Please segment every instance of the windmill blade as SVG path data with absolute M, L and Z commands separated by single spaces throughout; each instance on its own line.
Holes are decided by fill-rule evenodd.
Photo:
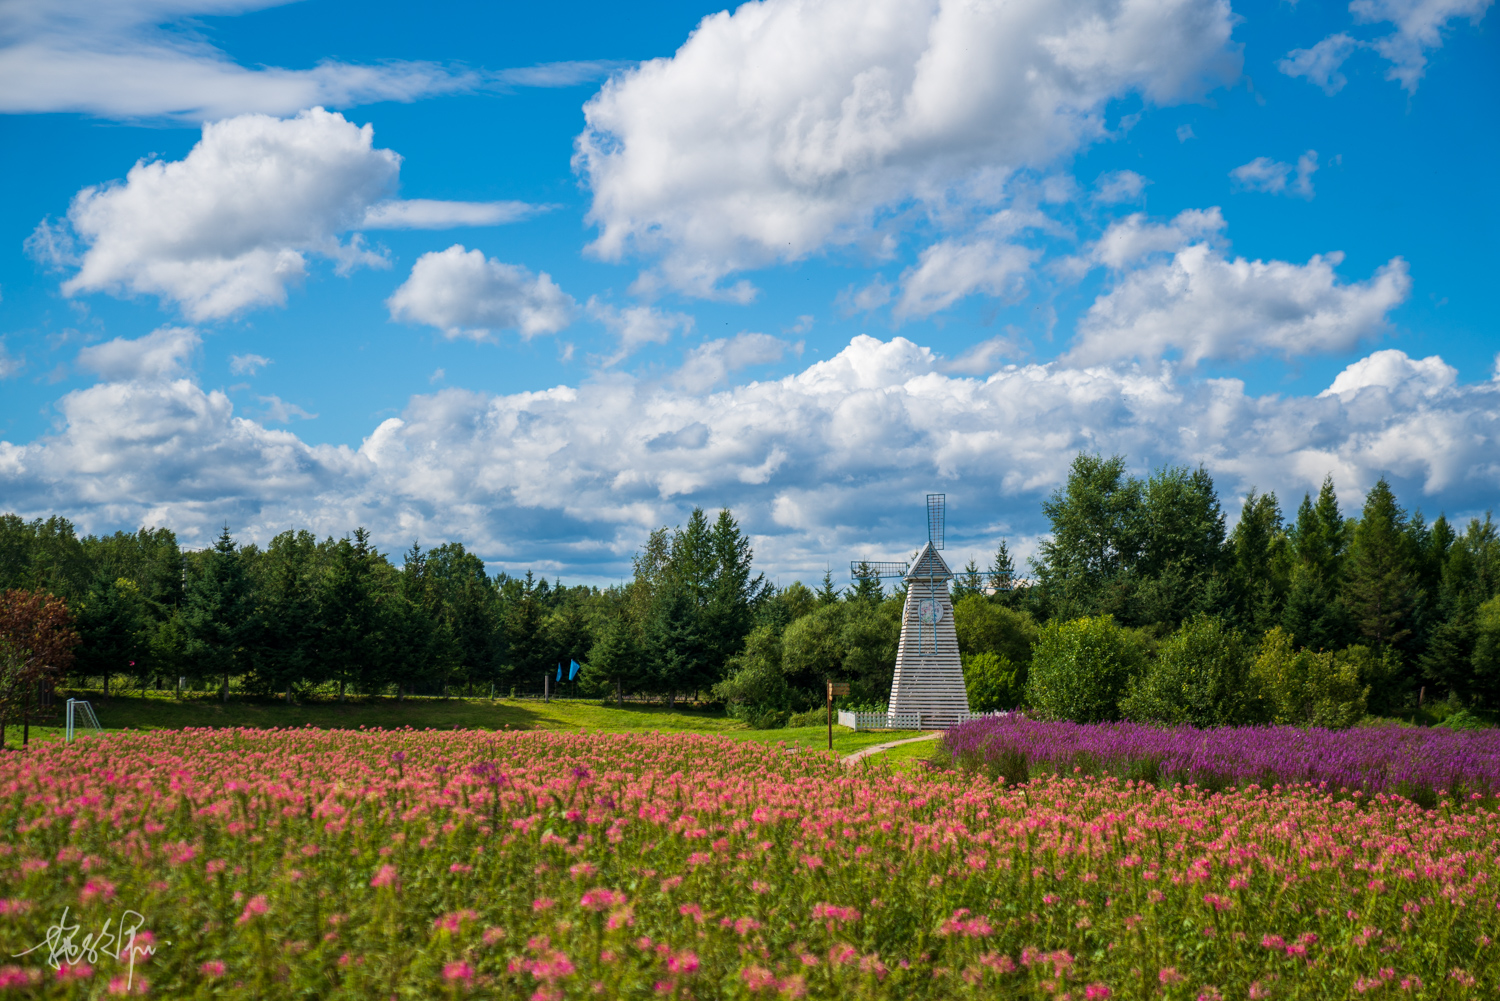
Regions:
M 876 579 L 887 578 L 905 578 L 910 565 L 906 562 L 872 561 L 851 561 L 850 566 L 851 577 L 857 580 L 866 576 Z
M 928 539 L 935 550 L 944 550 L 945 520 L 945 494 L 927 494 Z

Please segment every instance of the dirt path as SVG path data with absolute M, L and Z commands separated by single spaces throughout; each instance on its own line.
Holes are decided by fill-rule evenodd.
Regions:
M 941 736 L 940 732 L 917 737 L 887 742 L 864 748 L 842 758 L 841 763 L 845 765 L 852 764 L 869 756 L 902 745 L 925 741 L 934 740 Z

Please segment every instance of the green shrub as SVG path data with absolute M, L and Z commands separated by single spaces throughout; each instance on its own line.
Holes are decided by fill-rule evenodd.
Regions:
M 787 710 L 773 706 L 738 704 L 728 706 L 728 714 L 733 718 L 743 722 L 753 729 L 776 729 L 786 727 L 792 714 Z
M 1053 620 L 1041 630 L 1033 654 L 1025 690 L 1027 703 L 1040 717 L 1090 723 L 1119 719 L 1119 701 L 1131 679 L 1143 668 L 1144 655 L 1140 636 L 1118 625 L 1110 615 L 1080 618 L 1065 622 Z
M 1487 729 L 1489 725 L 1466 709 L 1460 709 L 1445 717 L 1437 726 L 1459 731 Z
M 1273 721 L 1282 724 L 1345 728 L 1360 722 L 1366 714 L 1369 689 L 1361 685 L 1357 664 L 1347 656 L 1341 659 L 1333 652 L 1314 652 L 1307 649 L 1294 650 L 1292 636 L 1276 626 L 1262 638 L 1253 673 L 1270 705 Z
M 1004 655 L 988 652 L 961 656 L 961 660 L 970 710 L 974 712 L 988 712 L 1011 709 L 1019 705 L 1024 694 L 1025 672 Z
M 1000 605 L 982 595 L 968 595 L 955 602 L 953 610 L 954 623 L 961 655 L 992 653 L 1008 660 L 1020 669 L 1023 685 L 1039 630 L 1029 612 L 1016 610 Z
M 1157 656 L 1145 673 L 1133 683 L 1121 706 L 1121 714 L 1130 721 L 1169 724 L 1187 723 L 1199 727 L 1249 725 L 1268 721 L 1270 713 L 1253 674 L 1253 651 L 1241 632 L 1227 627 L 1216 617 L 1201 614 L 1186 623 L 1160 645 Z
M 828 721 L 828 711 L 826 706 L 790 715 L 787 725 L 789 727 L 825 726 Z

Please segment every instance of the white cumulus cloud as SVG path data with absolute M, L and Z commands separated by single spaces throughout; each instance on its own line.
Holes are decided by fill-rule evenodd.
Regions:
M 1397 82 L 1409 93 L 1415 93 L 1426 71 L 1428 53 L 1443 46 L 1445 32 L 1454 20 L 1465 19 L 1477 26 L 1494 0 L 1354 0 L 1348 5 L 1357 23 L 1393 25 L 1395 30 L 1370 41 L 1358 40 L 1343 32 L 1330 35 L 1308 49 L 1293 49 L 1277 64 L 1280 71 L 1292 77 L 1305 77 L 1331 95 L 1342 89 L 1348 81 L 1339 68 L 1358 49 L 1371 49 L 1390 63 L 1384 78 Z
M 916 265 L 904 272 L 900 278 L 901 294 L 893 311 L 897 319 L 926 316 L 949 307 L 962 298 L 975 293 L 983 293 L 993 296 L 1017 295 L 1024 287 L 1024 279 L 1039 253 L 1028 248 L 988 239 L 942 241 L 923 250 Z
M 1500 488 L 1500 383 L 1458 384 L 1442 361 L 1383 351 L 1353 364 L 1323 396 L 1249 395 L 1237 379 L 1188 379 L 1167 369 L 1132 366 L 1009 365 L 983 379 L 946 374 L 933 351 L 899 337 L 884 343 L 861 335 L 837 355 L 780 379 L 734 385 L 705 394 L 677 382 L 609 373 L 580 385 L 500 396 L 448 389 L 412 398 L 401 415 L 380 423 L 358 448 L 307 444 L 294 435 L 236 415 L 230 400 L 185 378 L 112 381 L 70 393 L 59 402 L 60 430 L 26 444 L 0 442 L 0 491 L 21 515 L 63 512 L 88 531 L 143 524 L 172 524 L 188 542 L 208 543 L 227 519 L 239 538 L 263 540 L 292 525 L 337 535 L 366 524 L 387 548 L 456 538 L 503 567 L 615 579 L 651 527 L 680 523 L 691 506 L 731 506 L 753 537 L 759 567 L 815 580 L 831 558 L 900 558 L 922 537 L 920 497 L 934 488 L 949 494 L 949 527 L 956 551 L 992 552 L 996 524 L 1014 536 L 1043 530 L 1037 502 L 1064 480 L 1072 455 L 1084 449 L 1207 467 L 1226 497 L 1253 486 L 1278 491 L 1286 508 L 1332 470 L 1346 502 L 1387 474 L 1404 496 L 1451 512 L 1483 508 Z M 773 345 L 744 341 L 712 350 L 765 359 Z
M 1235 18 L 1224 0 L 1019 0 L 1009 3 L 939 3 L 932 0 L 767 0 L 706 17 L 677 53 L 617 75 L 584 107 L 588 127 L 577 139 L 576 163 L 594 193 L 589 219 L 600 228 L 593 250 L 610 261 L 633 251 L 660 256 L 658 281 L 693 294 L 744 299 L 749 286 L 722 289 L 717 283 L 733 271 L 804 257 L 824 247 L 876 239 L 887 213 L 915 204 L 994 203 L 1014 170 L 1046 165 L 1106 135 L 1103 113 L 1111 100 L 1134 92 L 1159 105 L 1191 100 L 1238 75 L 1241 57 L 1229 38 Z
M 30 254 L 54 266 L 79 268 L 61 287 L 66 295 L 98 291 L 119 295 L 148 294 L 176 303 L 188 318 L 199 321 L 224 318 L 257 306 L 284 304 L 288 287 L 306 277 L 310 256 L 333 260 L 340 274 L 360 265 L 386 267 L 387 259 L 366 249 L 358 232 L 345 241 L 339 235 L 362 228 L 445 228 L 462 225 L 491 225 L 525 217 L 533 208 L 516 202 L 480 203 L 393 199 L 402 158 L 392 150 L 373 147 L 373 127 L 355 125 L 339 114 L 315 108 L 284 120 L 254 113 L 203 126 L 203 137 L 181 161 L 139 161 L 123 181 L 85 188 L 72 199 L 66 230 L 45 219 L 26 243 Z
M 1349 5 L 1357 20 L 1366 23 L 1392 23 L 1396 31 L 1373 41 L 1373 48 L 1391 63 L 1385 79 L 1396 81 L 1409 93 L 1414 93 L 1425 72 L 1427 52 L 1442 47 L 1444 32 L 1452 21 L 1465 18 L 1477 26 L 1493 0 L 1354 0 Z
M 232 374 L 241 375 L 254 375 L 263 367 L 272 364 L 272 360 L 257 354 L 250 353 L 239 355 L 232 355 L 230 359 L 230 370 Z
M 1340 252 L 1314 256 L 1305 264 L 1232 258 L 1208 243 L 1200 241 L 1178 250 L 1169 261 L 1154 261 L 1124 273 L 1115 286 L 1096 300 L 1080 322 L 1069 358 L 1079 364 L 1126 358 L 1159 358 L 1176 351 L 1188 367 L 1203 360 L 1247 358 L 1265 354 L 1296 355 L 1349 349 L 1385 329 L 1387 313 L 1406 299 L 1411 285 L 1406 261 L 1395 257 L 1363 282 L 1341 282 L 1334 269 L 1344 259 Z
M 1281 72 L 1292 77 L 1304 77 L 1330 95 L 1337 93 L 1347 84 L 1347 78 L 1340 70 L 1343 64 L 1362 44 L 1345 33 L 1336 33 L 1325 38 L 1310 48 L 1292 50 L 1276 65 Z
M 708 341 L 690 350 L 672 381 L 689 392 L 702 392 L 720 384 L 733 372 L 751 366 L 779 361 L 792 346 L 788 342 L 764 333 L 743 332 L 733 337 Z
M 1308 199 L 1314 196 L 1312 176 L 1318 168 L 1318 156 L 1315 150 L 1308 150 L 1298 160 L 1296 166 L 1263 157 L 1259 157 L 1230 171 L 1229 175 L 1242 189 L 1273 194 L 1289 194 Z
M 179 327 L 163 327 L 145 336 L 133 339 L 119 338 L 101 344 L 83 348 L 78 354 L 78 363 L 82 368 L 96 373 L 109 382 L 135 381 L 144 382 L 175 378 L 186 374 L 188 361 L 202 342 L 195 329 Z
M 689 333 L 694 327 L 694 318 L 686 314 L 662 310 L 648 305 L 618 307 L 592 296 L 587 304 L 588 313 L 618 340 L 617 350 L 603 360 L 606 366 L 619 362 L 647 344 L 666 344 L 675 332 Z
M 319 254 L 339 261 L 342 267 L 381 262 L 353 241 L 341 245 L 336 235 L 360 223 L 368 205 L 388 194 L 396 183 L 401 158 L 392 151 L 373 148 L 373 131 L 318 108 L 284 120 L 253 114 L 206 125 L 201 140 L 182 161 L 137 162 L 123 183 L 86 188 L 76 196 L 68 214 L 69 223 L 88 246 L 77 273 L 62 284 L 67 295 L 90 291 L 156 295 L 175 302 L 192 319 L 223 318 L 253 305 L 284 304 L 287 286 L 306 275 L 307 254 Z
M 408 278 L 386 302 L 392 319 L 437 327 L 449 338 L 485 339 L 500 331 L 514 330 L 526 339 L 562 330 L 572 322 L 577 305 L 545 272 L 534 273 L 523 267 L 487 258 L 481 250 L 467 250 L 457 243 L 444 251 L 424 253 L 415 263 Z

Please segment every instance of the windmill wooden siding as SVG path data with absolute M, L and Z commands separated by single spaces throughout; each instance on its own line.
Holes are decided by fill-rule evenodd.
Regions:
M 948 582 L 953 576 L 930 540 L 906 576 L 907 592 L 894 678 L 888 713 L 921 713 L 923 727 L 948 727 L 968 717 L 969 708 L 958 647 Z M 919 613 L 923 599 L 932 599 L 942 611 L 936 625 L 920 622 Z

